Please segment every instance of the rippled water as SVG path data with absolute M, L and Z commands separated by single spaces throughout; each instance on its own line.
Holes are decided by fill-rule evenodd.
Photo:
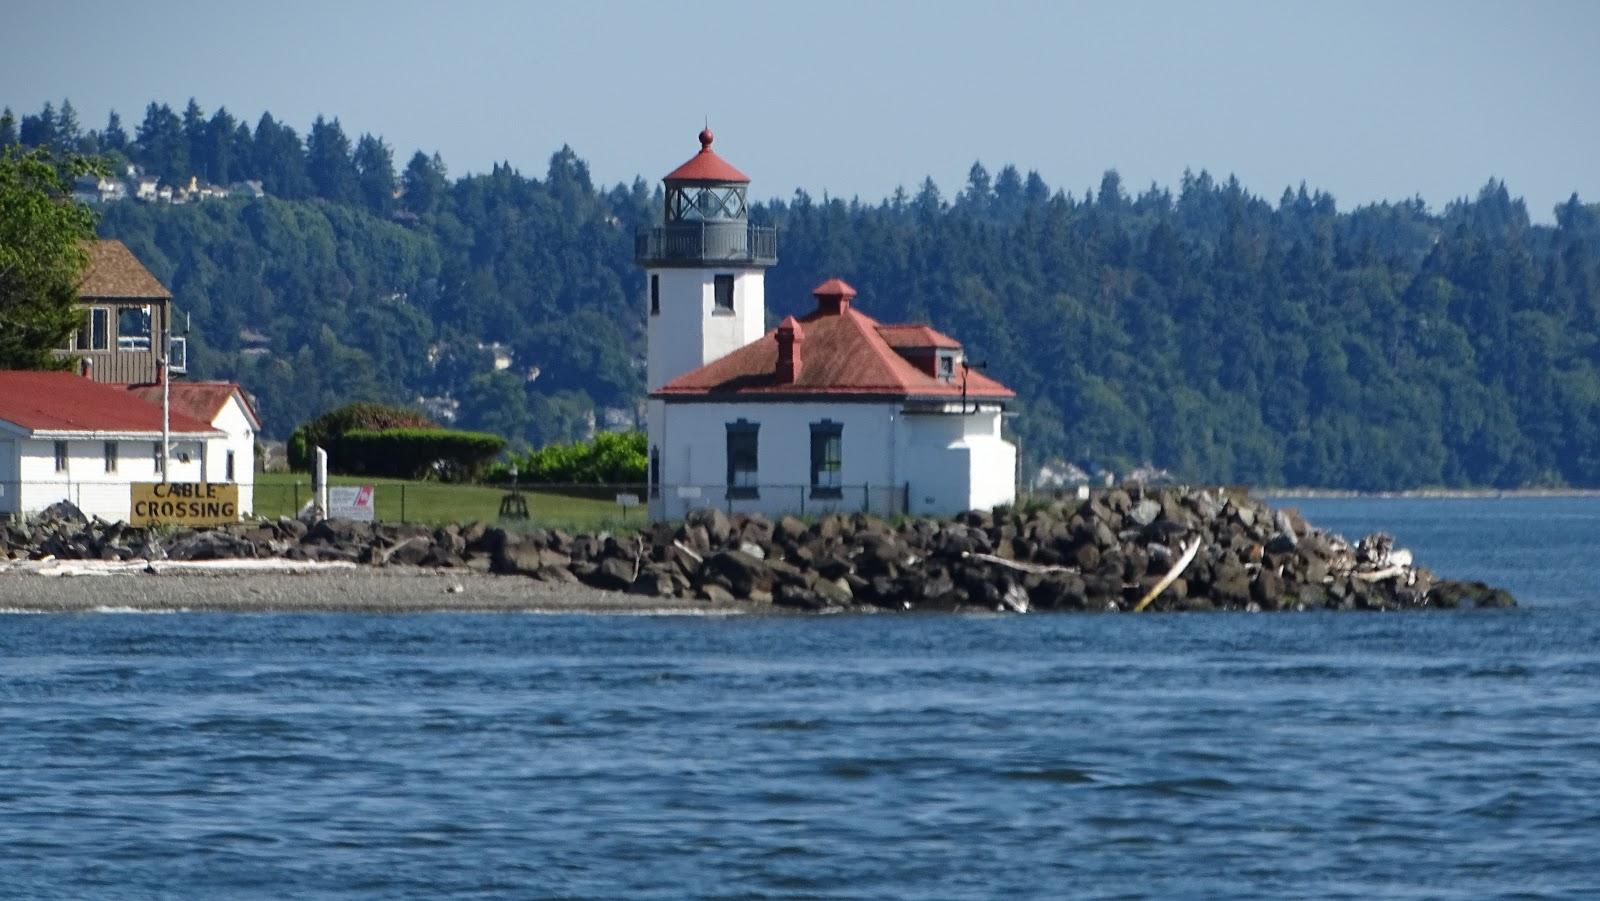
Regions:
M 1313 520 L 1353 534 L 1386 527 L 1442 573 L 1488 577 L 1515 590 L 1526 606 L 1516 611 L 1380 614 L 776 617 L 108 615 L 0 617 L 0 897 L 1001 897 L 1595 897 L 1600 885 L 1600 580 L 1586 573 L 1600 501 L 1509 501 L 1319 501 L 1300 504 Z

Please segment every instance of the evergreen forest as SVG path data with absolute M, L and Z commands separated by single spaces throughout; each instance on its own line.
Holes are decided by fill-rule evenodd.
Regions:
M 1016 167 L 972 165 L 966 184 L 946 193 L 930 180 L 876 202 L 805 194 L 754 204 L 752 220 L 779 227 L 779 264 L 767 273 L 768 319 L 810 310 L 812 286 L 835 275 L 857 287 L 859 308 L 883 322 L 924 321 L 964 341 L 968 356 L 1020 394 L 1011 428 L 1030 472 L 1051 459 L 1120 472 L 1147 462 L 1184 480 L 1357 488 L 1600 486 L 1600 206 L 1571 197 L 1542 225 L 1498 179 L 1435 211 L 1416 197 L 1340 210 L 1332 196 L 1300 185 L 1274 199 L 1248 193 L 1236 179 L 1186 171 L 1175 186 L 1126 187 L 1113 170 L 1085 189 L 1064 190 Z M 190 376 L 237 379 L 257 396 L 269 438 L 351 400 L 450 406 L 458 427 L 493 432 L 524 448 L 586 437 L 594 427 L 631 423 L 643 397 L 644 279 L 632 261 L 633 231 L 660 219 L 659 181 L 597 186 L 571 147 L 553 152 L 545 172 L 527 175 L 508 165 L 453 179 L 439 155 L 417 151 L 401 166 L 380 136 L 346 136 L 337 119 L 318 118 L 303 135 L 265 113 L 253 125 L 191 101 L 181 113 L 152 102 L 138 125 L 84 129 L 68 101 L 22 116 L 0 113 L 0 141 L 101 158 L 116 173 L 131 163 L 174 184 L 259 182 L 264 194 L 174 205 L 122 200 L 98 205 L 100 234 L 122 239 L 173 292 L 178 315 L 190 314 Z M 732 159 L 752 174 L 760 196 L 760 160 Z

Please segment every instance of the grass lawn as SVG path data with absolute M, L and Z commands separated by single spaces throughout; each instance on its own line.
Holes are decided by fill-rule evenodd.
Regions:
M 501 499 L 507 492 L 497 487 L 334 475 L 330 480 L 333 485 L 375 485 L 376 516 L 379 520 L 436 523 L 498 520 Z M 635 529 L 647 523 L 647 511 L 641 506 L 630 507 L 624 517 L 622 508 L 610 500 L 587 499 L 524 490 L 529 512 L 528 525 L 586 531 Z M 310 498 L 310 478 L 304 473 L 258 473 L 254 491 L 254 513 L 262 517 L 293 516 Z

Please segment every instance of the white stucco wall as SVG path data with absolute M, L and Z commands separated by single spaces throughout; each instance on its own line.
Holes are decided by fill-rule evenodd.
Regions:
M 647 381 L 651 391 L 680 375 L 710 362 L 760 338 L 765 332 L 764 273 L 761 269 L 661 268 L 647 270 L 643 294 L 647 318 Z M 716 313 L 714 281 L 717 275 L 734 275 L 734 314 Z M 649 315 L 651 277 L 660 278 L 660 314 Z
M 20 487 L 17 470 L 18 466 L 16 438 L 0 435 L 0 516 L 20 512 Z
M 226 458 L 229 451 L 235 454 L 234 482 L 239 486 L 239 514 L 247 517 L 253 514 L 254 459 L 255 435 L 248 418 L 237 396 L 233 396 L 212 420 L 211 425 L 227 434 L 226 439 L 213 439 L 207 443 L 205 466 L 205 481 L 226 482 Z
M 1015 501 L 1016 447 L 1001 437 L 1001 415 L 999 409 L 990 408 L 960 416 L 955 406 L 939 413 L 912 413 L 902 416 L 903 472 L 910 487 L 909 512 L 920 515 L 943 515 L 975 509 L 986 509 Z
M 941 413 L 905 413 L 900 402 L 768 403 L 666 403 L 652 400 L 649 411 L 651 446 L 661 448 L 661 494 L 651 502 L 651 513 L 658 518 L 679 518 L 690 509 L 705 506 L 772 514 L 870 510 L 875 513 L 908 512 L 919 515 L 945 515 L 1014 502 L 1015 447 L 1000 436 L 1000 410 L 993 408 L 961 416 L 956 405 Z M 841 423 L 843 497 L 836 499 L 813 498 L 810 491 L 810 425 L 827 420 Z M 759 424 L 757 452 L 760 495 L 757 499 L 727 499 L 727 425 L 740 419 Z
M 761 487 L 759 499 L 732 499 L 731 510 L 768 513 L 821 513 L 836 510 L 860 510 L 869 499 L 873 510 L 886 512 L 899 504 L 894 452 L 896 403 L 665 403 L 661 435 L 663 492 L 651 511 L 667 518 L 678 518 L 691 508 L 715 505 L 729 510 L 731 502 L 723 495 L 727 477 L 727 424 L 742 419 L 758 424 L 757 467 Z M 841 424 L 841 482 L 846 486 L 843 498 L 812 498 L 810 490 L 810 458 L 811 425 L 828 420 Z M 679 497 L 679 487 L 700 488 L 700 497 Z
M 156 451 L 160 439 L 118 439 L 117 471 L 106 472 L 104 450 L 106 439 L 67 439 L 68 457 L 66 471 L 55 471 L 55 438 L 26 438 L 13 441 L 9 455 L 15 464 L 0 468 L 17 473 L 14 483 L 8 481 L 6 492 L 16 490 L 19 503 L 9 512 L 34 513 L 58 501 L 67 500 L 78 506 L 85 514 L 109 520 L 126 520 L 130 512 L 130 483 L 157 481 Z M 176 440 L 172 461 L 172 481 L 201 481 L 204 468 L 203 440 Z M 180 455 L 188 454 L 189 463 L 181 462 Z

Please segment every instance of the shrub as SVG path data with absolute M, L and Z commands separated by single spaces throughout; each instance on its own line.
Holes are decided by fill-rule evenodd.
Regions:
M 504 449 L 506 440 L 493 434 L 429 428 L 401 428 L 378 431 L 362 429 L 348 431 L 339 440 L 341 473 L 414 479 L 435 476 L 446 481 L 467 481 L 477 478 L 486 464 Z
M 635 484 L 646 481 L 646 436 L 641 431 L 600 433 L 593 441 L 547 445 L 512 461 L 518 466 L 518 481 L 530 484 Z M 510 477 L 507 465 L 497 465 L 490 471 L 489 478 L 495 481 L 508 481 Z
M 369 402 L 356 402 L 328 411 L 295 429 L 287 442 L 287 455 L 289 468 L 304 471 L 310 468 L 313 448 L 320 446 L 327 450 L 333 467 L 342 467 L 341 458 L 345 455 L 339 441 L 347 433 L 354 430 L 384 431 L 395 429 L 438 429 L 437 425 L 422 414 L 410 409 Z

